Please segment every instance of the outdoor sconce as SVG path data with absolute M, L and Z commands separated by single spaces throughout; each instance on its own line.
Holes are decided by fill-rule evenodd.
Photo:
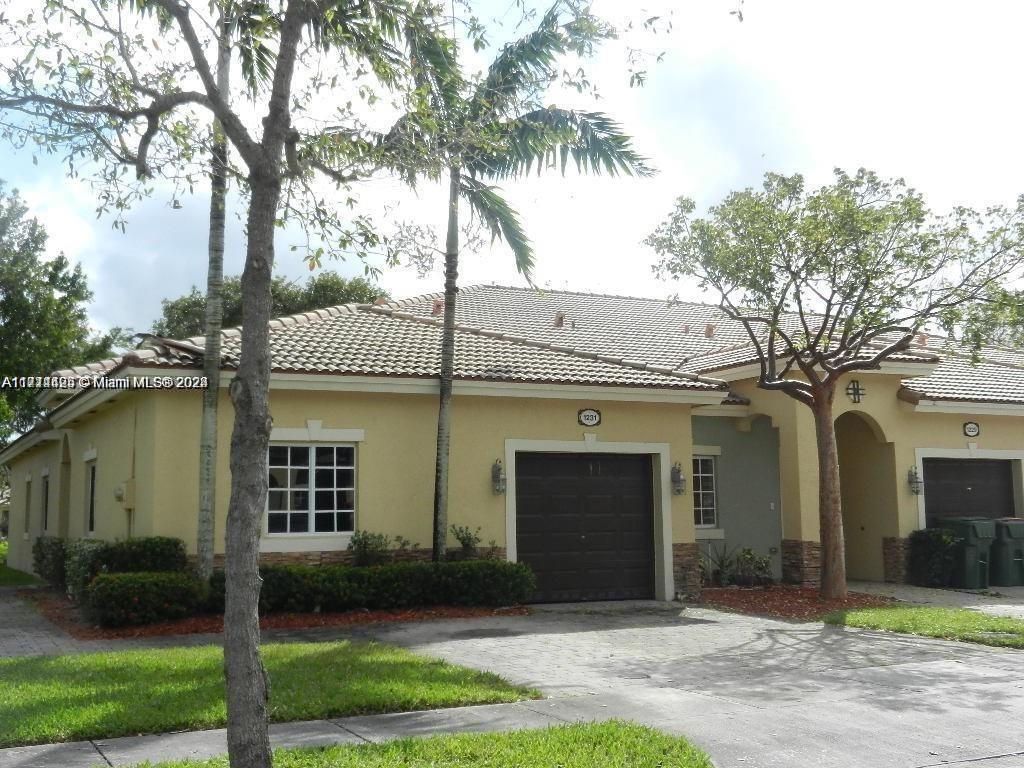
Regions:
M 685 492 L 686 484 L 686 479 L 683 473 L 680 462 L 676 462 L 672 467 L 670 471 L 670 479 L 673 495 L 681 495 Z
M 913 495 L 921 495 L 923 488 L 923 483 L 915 466 L 908 470 L 908 471 L 907 479 L 910 490 Z
M 495 495 L 503 495 L 506 491 L 506 477 L 501 460 L 497 459 L 492 466 L 491 473 L 491 479 L 493 491 Z

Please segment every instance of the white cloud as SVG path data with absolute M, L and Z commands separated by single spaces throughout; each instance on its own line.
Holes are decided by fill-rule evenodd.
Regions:
M 734 188 L 759 184 L 764 171 L 803 172 L 812 185 L 828 182 L 832 168 L 866 166 L 885 174 L 902 176 L 925 193 L 934 207 L 1010 203 L 1024 188 L 1024 144 L 1020 141 L 1022 110 L 1017 94 L 1024 53 L 1017 36 L 1024 25 L 1024 6 L 999 2 L 971 3 L 874 0 L 851 4 L 788 0 L 746 0 L 742 24 L 729 13 L 736 1 L 682 3 L 666 0 L 636 4 L 597 0 L 597 13 L 647 15 L 673 10 L 673 33 L 651 39 L 636 34 L 625 42 L 668 51 L 663 64 L 651 64 L 645 88 L 629 88 L 622 42 L 609 44 L 588 68 L 605 96 L 598 108 L 618 118 L 662 173 L 653 179 L 619 180 L 548 176 L 507 185 L 507 194 L 524 217 L 538 253 L 537 282 L 559 288 L 661 296 L 675 290 L 650 276 L 653 254 L 639 243 L 668 212 L 676 196 L 687 195 L 706 207 Z M 87 262 L 103 322 L 143 327 L 159 313 L 159 299 L 205 282 L 204 198 L 186 200 L 186 211 L 169 212 L 160 200 L 145 204 L 131 215 L 127 238 L 110 231 L 108 221 L 93 221 L 92 203 L 64 181 L 55 168 L 40 168 L 45 177 L 7 178 L 22 185 L 59 246 Z M 415 198 L 393 182 L 377 181 L 357 191 L 368 207 L 383 211 L 386 202 L 402 201 L 387 217 L 415 218 L 443 230 L 444 197 L 428 186 Z M 461 282 L 521 283 L 507 251 L 499 245 L 481 254 L 467 254 L 462 259 Z M 439 276 L 420 281 L 409 271 L 386 272 L 382 283 L 396 296 L 440 289 Z M 282 249 L 277 265 L 299 279 L 307 273 L 300 259 Z M 240 229 L 236 224 L 228 263 L 240 270 Z M 326 265 L 349 274 L 361 273 L 358 263 Z M 500 14 L 509 3 L 496 0 L 493 8 Z

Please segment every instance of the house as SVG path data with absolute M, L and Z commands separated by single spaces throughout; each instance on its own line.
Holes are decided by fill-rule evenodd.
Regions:
M 460 291 L 450 476 L 449 522 L 475 528 L 507 558 L 529 562 L 539 576 L 538 600 L 670 597 L 698 589 L 700 547 L 750 547 L 771 557 L 776 575 L 794 583 L 816 584 L 819 565 L 816 444 L 810 410 L 783 394 L 756 388 L 757 362 L 742 329 L 713 306 L 637 298 L 476 285 Z M 378 306 L 343 306 L 272 321 L 271 408 L 274 420 L 267 470 L 270 489 L 260 551 L 267 562 L 343 562 L 354 529 L 430 542 L 441 296 L 429 295 Z M 978 365 L 942 339 L 921 335 L 912 349 L 843 382 L 836 409 L 849 575 L 855 579 L 903 580 L 906 535 L 954 514 L 1024 515 L 1024 352 L 986 348 Z M 195 542 L 200 394 L 201 340 L 154 340 L 147 347 L 118 358 L 54 374 L 70 379 L 42 392 L 46 420 L 0 453 L 12 483 L 11 565 L 31 568 L 30 544 L 38 535 L 115 537 L 161 534 Z M 219 553 L 229 491 L 228 457 L 232 410 L 226 393 L 239 351 L 239 331 L 224 332 L 217 500 Z M 107 386 L 73 387 L 81 376 L 95 376 Z

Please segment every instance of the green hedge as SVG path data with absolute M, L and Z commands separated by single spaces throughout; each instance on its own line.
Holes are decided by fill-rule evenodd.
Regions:
M 102 573 L 166 572 L 183 572 L 187 566 L 185 543 L 177 538 L 155 536 L 134 538 L 113 542 L 90 539 L 70 540 L 64 546 L 65 557 L 64 566 L 68 596 L 77 601 L 81 600 L 87 587 L 94 578 Z
M 914 585 L 929 587 L 948 587 L 952 584 L 957 546 L 963 541 L 949 529 L 934 528 L 914 531 L 908 537 L 908 553 L 907 557 L 908 579 Z
M 115 627 L 153 623 L 158 621 L 180 619 L 197 613 L 203 604 L 207 586 L 191 574 L 180 572 L 163 572 L 137 573 L 104 573 L 95 577 L 85 591 L 83 605 L 87 617 L 104 627 Z
M 502 606 L 524 603 L 535 591 L 535 579 L 528 566 L 504 561 L 479 560 L 439 563 L 411 562 L 369 567 L 335 566 L 315 567 L 296 565 L 269 565 L 260 567 L 263 583 L 260 596 L 260 613 L 325 611 L 336 612 L 358 609 L 383 609 L 415 606 L 452 605 Z M 211 579 L 206 609 L 222 613 L 224 604 L 224 574 L 218 570 Z
M 65 562 L 66 556 L 64 540 L 54 537 L 42 536 L 37 538 L 32 548 L 33 558 L 33 564 L 35 572 L 51 585 L 60 589 L 65 589 Z
M 160 536 L 132 538 L 107 544 L 101 556 L 102 570 L 113 573 L 185 571 L 187 565 L 185 545 L 183 541 L 176 538 Z
M 102 552 L 108 546 L 106 542 L 93 539 L 69 540 L 65 546 L 65 577 L 67 593 L 73 600 L 78 601 L 82 599 L 89 584 L 102 571 Z

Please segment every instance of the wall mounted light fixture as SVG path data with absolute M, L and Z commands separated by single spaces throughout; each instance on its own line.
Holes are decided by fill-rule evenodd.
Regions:
M 670 479 L 673 495 L 681 495 L 685 492 L 686 486 L 686 479 L 683 474 L 682 465 L 677 461 L 672 467 L 670 471 Z
M 913 495 L 920 495 L 923 490 L 923 482 L 920 477 L 916 467 L 913 467 L 908 470 L 907 479 L 910 490 Z
M 495 495 L 503 495 L 506 491 L 507 481 L 501 459 L 497 459 L 492 466 L 491 471 L 491 479 L 493 491 Z

